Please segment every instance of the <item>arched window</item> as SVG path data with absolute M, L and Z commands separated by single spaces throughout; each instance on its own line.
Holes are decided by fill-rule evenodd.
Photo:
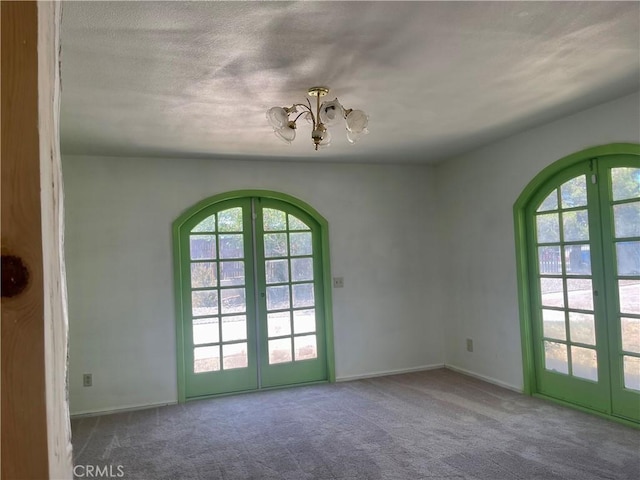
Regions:
M 525 389 L 530 393 L 539 394 L 610 415 L 638 422 L 640 417 L 640 148 L 636 145 L 613 145 L 583 151 L 559 161 L 546 169 L 531 182 L 516 203 L 515 213 L 525 377 Z
M 300 201 L 285 195 L 263 191 L 240 191 L 210 198 L 189 209 L 174 224 L 177 314 L 179 398 L 183 400 L 211 395 L 303 383 L 333 380 L 333 359 L 327 235 L 327 223 L 314 209 Z

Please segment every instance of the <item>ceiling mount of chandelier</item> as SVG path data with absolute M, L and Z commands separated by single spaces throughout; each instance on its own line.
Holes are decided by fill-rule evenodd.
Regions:
M 320 98 L 329 94 L 329 87 L 313 87 L 308 90 L 308 96 L 316 97 L 316 109 L 314 114 L 311 102 L 307 98 L 307 104 L 295 104 L 290 107 L 272 107 L 267 112 L 267 118 L 277 137 L 289 144 L 294 140 L 296 135 L 297 122 L 301 117 L 312 125 L 311 138 L 316 150 L 320 147 L 329 147 L 331 140 L 331 134 L 327 127 L 334 126 L 344 120 L 348 141 L 353 144 L 362 136 L 367 134 L 368 117 L 362 110 L 345 109 L 339 102 L 337 98 L 331 101 L 320 103 Z

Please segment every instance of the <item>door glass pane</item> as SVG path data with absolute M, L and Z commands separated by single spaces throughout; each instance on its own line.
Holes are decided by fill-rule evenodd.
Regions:
M 537 215 L 536 219 L 537 227 L 537 243 L 550 243 L 559 242 L 560 238 L 559 227 L 559 216 L 556 212 L 552 214 Z
M 590 245 L 569 245 L 564 248 L 565 271 L 567 275 L 590 275 L 591 273 Z
M 247 331 L 246 316 L 242 315 L 243 316 L 234 316 L 222 317 L 222 338 L 223 342 L 239 340 L 243 340 L 247 338 Z
M 299 281 L 306 281 L 313 280 L 313 259 L 309 257 L 304 258 L 294 258 L 291 260 L 292 274 L 292 281 L 296 282 Z
M 593 305 L 592 282 L 590 279 L 567 279 L 568 308 L 593 311 Z
M 547 246 L 543 247 L 538 247 L 539 274 L 562 274 L 561 250 L 559 246 Z
M 623 317 L 621 320 L 621 326 L 622 348 L 624 351 L 636 353 L 640 353 L 640 319 Z
M 287 286 L 278 286 L 274 287 L 267 287 L 267 309 L 272 310 L 285 309 L 290 308 L 289 287 Z
M 299 337 L 294 337 L 295 360 L 301 360 L 317 358 L 316 339 L 316 335 L 306 335 Z
M 190 232 L 215 232 L 215 213 L 202 221 L 195 226 Z
M 223 361 L 223 369 L 226 370 L 240 368 L 244 368 L 248 366 L 247 343 L 237 343 L 239 344 L 222 345 Z
M 282 231 L 286 230 L 286 221 L 285 212 L 279 210 L 268 208 L 263 208 L 263 223 L 265 231 Z
M 193 340 L 194 345 L 219 342 L 218 317 L 213 317 L 211 318 L 201 318 L 192 320 Z
M 640 275 L 640 242 L 622 242 L 616 243 L 617 273 L 621 276 L 627 276 L 625 275 L 633 276 Z
M 549 211 L 550 210 L 555 210 L 558 208 L 557 189 L 554 189 L 543 201 L 538 208 L 537 212 Z
M 573 346 L 571 347 L 572 365 L 572 373 L 574 376 L 590 380 L 597 381 L 598 379 L 597 364 L 597 357 L 595 349 L 589 349 L 581 347 Z
M 559 278 L 545 278 L 540 278 L 541 298 L 542 304 L 543 306 L 564 307 L 563 281 Z
M 265 270 L 266 282 L 267 284 L 280 283 L 284 283 L 289 281 L 289 269 L 288 260 L 284 259 L 279 260 L 269 260 L 265 261 Z
M 219 235 L 220 251 L 220 259 L 226 259 L 243 258 L 244 254 L 243 238 L 243 234 L 228 234 L 224 235 Z
M 551 371 L 568 374 L 568 361 L 567 346 L 564 344 L 554 342 L 546 341 L 544 342 L 545 360 L 545 369 Z
M 243 231 L 242 218 L 242 210 L 239 206 L 231 209 L 225 210 L 218 213 L 218 228 L 220 232 L 239 232 Z
M 563 227 L 564 241 L 568 242 L 571 241 L 584 241 L 589 239 L 588 222 L 588 215 L 587 210 L 578 210 L 576 211 L 565 212 L 562 214 L 563 222 Z
M 618 283 L 620 306 L 620 312 L 625 313 L 640 314 L 640 279 L 635 280 L 619 280 Z
M 269 364 L 274 364 L 288 362 L 292 362 L 291 339 L 289 338 L 283 338 L 285 339 L 269 340 L 268 342 L 268 346 Z
M 640 197 L 640 168 L 623 167 L 621 168 L 615 168 L 611 169 L 613 197 L 614 201 Z
M 226 286 L 245 285 L 245 276 L 244 261 L 224 261 L 220 263 L 220 270 L 221 278 L 220 283 L 222 287 Z
M 562 340 L 566 340 L 565 323 L 565 315 L 563 311 L 543 309 L 542 311 L 543 323 L 543 333 L 544 337 Z
M 294 330 L 295 334 L 315 332 L 315 309 L 306 309 L 304 310 L 296 310 L 293 312 Z
M 216 259 L 216 244 L 215 235 L 190 235 L 190 258 L 193 260 L 201 260 Z
M 195 288 L 217 287 L 217 267 L 216 263 L 210 262 L 191 263 L 191 287 Z
M 312 239 L 311 232 L 306 232 L 302 233 L 290 233 L 290 242 L 291 254 L 292 256 L 311 255 L 312 253 Z
M 218 315 L 218 292 L 215 290 L 207 290 L 203 291 L 192 291 L 192 316 Z
M 288 214 L 289 226 L 289 230 L 310 230 L 309 226 L 308 226 L 303 222 L 296 217 L 292 215 Z
M 246 312 L 246 307 L 245 288 L 235 288 L 233 289 L 223 289 L 220 291 L 221 299 L 221 309 L 223 314 Z
M 586 177 L 582 175 L 565 182 L 561 187 L 561 200 L 563 208 L 567 208 L 583 206 L 587 205 Z
M 594 317 L 592 314 L 588 314 L 577 312 L 569 312 L 570 334 L 570 338 L 571 342 L 591 345 L 595 345 L 596 341 L 595 336 L 595 330 Z
M 307 284 L 297 284 L 292 286 L 293 296 L 293 308 L 314 306 L 314 293 L 313 284 L 309 283 Z
M 194 348 L 194 373 L 201 373 L 220 370 L 220 361 L 219 346 L 209 346 L 205 347 L 200 347 Z
M 624 382 L 625 388 L 636 390 L 640 390 L 640 358 L 636 357 L 628 356 L 623 356 Z
M 289 335 L 291 334 L 290 313 L 289 311 L 280 312 L 268 313 L 267 318 L 268 337 L 275 337 Z
M 265 257 L 269 258 L 272 257 L 280 257 L 287 256 L 288 252 L 287 247 L 287 233 L 278 233 L 276 234 L 265 234 L 264 239 Z
M 630 203 L 615 205 L 613 207 L 615 230 L 615 238 L 640 237 L 640 202 L 633 202 Z

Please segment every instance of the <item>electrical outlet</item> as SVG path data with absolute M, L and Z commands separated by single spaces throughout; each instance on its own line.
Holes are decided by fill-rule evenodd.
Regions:
M 333 280 L 333 287 L 336 288 L 343 288 L 344 286 L 344 278 L 342 277 L 334 277 Z
M 466 348 L 468 352 L 473 352 L 473 340 L 468 338 L 466 340 Z
M 91 387 L 92 385 L 92 374 L 83 374 L 83 386 L 86 387 Z

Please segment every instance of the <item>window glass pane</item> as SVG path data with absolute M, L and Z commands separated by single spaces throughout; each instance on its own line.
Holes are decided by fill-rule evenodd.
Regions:
M 548 341 L 544 341 L 545 359 L 545 369 L 551 371 L 568 374 L 568 361 L 567 346 L 564 344 Z
M 194 260 L 216 259 L 216 246 L 215 235 L 190 235 L 190 258 Z
M 560 246 L 547 246 L 538 248 L 539 274 L 561 274 L 562 272 L 561 251 Z
M 224 261 L 220 263 L 220 270 L 221 278 L 220 282 L 221 286 L 245 285 L 245 276 L 244 261 Z
M 558 208 L 557 189 L 554 189 L 543 201 L 538 208 L 537 212 L 549 211 L 550 210 L 555 210 Z
M 292 285 L 293 301 L 293 308 L 303 307 L 314 306 L 314 291 L 312 282 L 307 284 L 298 284 Z
M 277 286 L 273 287 L 266 287 L 267 293 L 267 310 L 273 310 L 286 309 L 290 307 L 289 286 Z
M 613 200 L 622 200 L 640 197 L 640 168 L 623 167 L 621 168 L 613 168 L 611 171 L 612 180 Z
M 640 319 L 623 317 L 621 320 L 621 326 L 622 348 L 624 351 L 636 353 L 640 353 Z
M 577 377 L 594 381 L 598 381 L 597 362 L 597 355 L 595 350 L 576 346 L 571 346 L 572 364 L 572 375 Z
M 306 232 L 302 233 L 290 233 L 290 247 L 292 256 L 311 255 L 312 253 L 312 237 L 311 232 Z
M 223 369 L 226 370 L 240 368 L 244 368 L 248 366 L 247 343 L 237 343 L 239 344 L 222 345 L 223 359 Z
M 596 343 L 594 317 L 592 314 L 587 314 L 579 312 L 569 312 L 570 334 L 571 342 L 586 344 L 595 346 Z
M 565 315 L 563 311 L 543 309 L 542 311 L 543 325 L 543 333 L 544 337 L 562 340 L 566 340 L 565 321 Z
M 276 234 L 265 234 L 264 239 L 265 257 L 280 257 L 287 256 L 288 252 L 287 247 L 287 233 L 278 233 Z
M 192 319 L 193 339 L 194 345 L 219 342 L 218 317 L 213 317 L 209 318 Z
M 192 316 L 218 315 L 218 294 L 216 290 L 207 290 L 203 291 L 192 291 Z
M 242 219 L 242 210 L 239 206 L 231 209 L 225 210 L 218 213 L 218 228 L 220 232 L 240 232 L 243 230 Z
M 296 310 L 293 312 L 294 330 L 295 334 L 315 332 L 315 309 L 306 309 L 304 310 Z
M 243 234 L 227 234 L 225 235 L 219 235 L 220 251 L 220 258 L 224 259 L 244 258 L 243 238 Z
M 618 280 L 618 289 L 620 304 L 620 309 L 621 313 L 640 314 L 640 279 L 635 280 Z
M 223 342 L 226 342 L 238 340 L 243 340 L 247 338 L 247 331 L 246 316 L 242 315 L 240 316 L 234 316 L 222 317 L 222 338 Z
M 296 282 L 301 281 L 313 280 L 313 259 L 309 257 L 304 258 L 294 258 L 291 260 L 292 272 L 292 281 Z
M 210 262 L 191 263 L 191 287 L 194 288 L 217 287 L 217 268 L 216 263 Z
M 559 242 L 560 238 L 559 227 L 559 214 L 556 213 L 552 214 L 536 215 L 537 229 L 537 243 L 550 243 Z
M 580 241 L 589 239 L 588 222 L 588 215 L 587 210 L 578 210 L 576 211 L 565 212 L 562 214 L 563 222 L 563 227 L 564 241 L 568 242 L 571 241 Z
M 289 230 L 308 230 L 311 228 L 310 227 L 296 217 L 292 215 L 288 214 L 289 226 Z
M 268 336 L 273 337 L 282 336 L 291 334 L 290 315 L 289 310 L 284 312 L 280 312 L 268 313 L 267 320 Z
M 568 275 L 591 275 L 591 268 L 590 245 L 569 245 L 564 247 L 565 263 L 565 273 Z
M 593 311 L 593 304 L 592 281 L 589 279 L 567 279 L 566 281 L 568 297 L 568 308 Z
M 282 231 L 286 230 L 286 221 L 285 212 L 279 210 L 268 208 L 263 208 L 263 223 L 265 231 Z
M 234 288 L 232 289 L 223 289 L 220 291 L 221 299 L 222 314 L 246 312 L 245 288 Z
M 215 232 L 215 213 L 202 221 L 193 228 L 190 232 Z
M 564 307 L 563 284 L 562 279 L 556 278 L 540 278 L 541 297 L 542 305 L 545 306 Z
M 301 360 L 317 358 L 316 339 L 316 335 L 306 335 L 299 337 L 294 337 L 295 361 Z
M 584 175 L 582 175 L 565 182 L 561 187 L 561 200 L 563 208 L 569 208 L 587 205 L 587 200 L 586 179 Z
M 623 276 L 633 276 L 640 275 L 640 242 L 622 242 L 616 243 L 617 271 L 618 275 Z
M 194 348 L 194 373 L 201 373 L 220 370 L 220 361 L 219 346 L 209 346 L 205 347 L 200 347 Z
M 269 260 L 265 261 L 265 267 L 266 283 L 268 284 L 289 282 L 289 269 L 288 260 L 283 259 L 281 260 Z
M 624 380 L 624 384 L 626 389 L 640 390 L 640 358 L 636 357 L 628 356 L 623 356 Z
M 621 204 L 613 206 L 614 221 L 615 227 L 615 238 L 640 237 L 640 202 L 633 202 L 631 203 Z
M 269 340 L 268 342 L 268 346 L 269 364 L 274 364 L 288 362 L 292 362 L 291 339 L 289 338 L 283 338 L 285 339 Z

